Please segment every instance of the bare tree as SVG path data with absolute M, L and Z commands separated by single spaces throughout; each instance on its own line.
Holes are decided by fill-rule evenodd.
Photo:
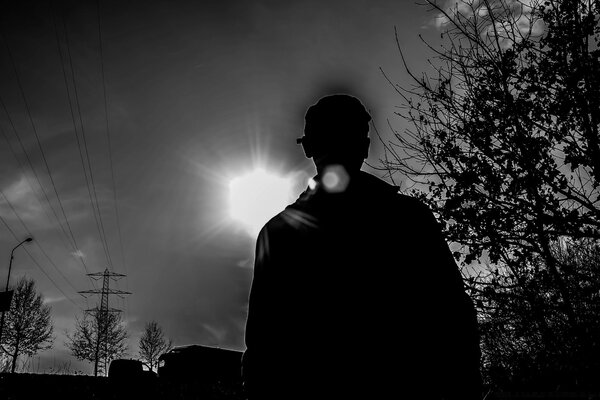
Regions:
M 509 377 L 522 380 L 525 369 L 544 375 L 547 385 L 580 384 L 584 375 L 593 376 L 591 366 L 582 364 L 587 354 L 598 354 L 599 347 L 589 335 L 597 322 L 582 304 L 579 270 L 588 264 L 564 263 L 556 247 L 565 240 L 595 248 L 600 238 L 600 62 L 599 39 L 600 2 L 584 0 L 475 0 L 427 1 L 442 32 L 442 46 L 430 45 L 432 73 L 416 74 L 404 64 L 413 84 L 403 87 L 393 84 L 404 101 L 398 113 L 408 124 L 408 129 L 394 132 L 393 140 L 386 143 L 385 169 L 405 179 L 406 189 L 426 201 L 443 222 L 447 238 L 455 244 L 455 257 L 462 262 L 466 283 L 477 304 L 481 324 L 486 370 L 503 370 Z M 588 297 L 584 304 L 591 304 L 593 297 Z
M 126 354 L 127 348 L 127 340 L 128 336 L 126 331 L 122 325 L 122 320 L 119 313 L 101 313 L 97 311 L 84 315 L 83 319 L 76 318 L 76 324 L 75 331 L 71 334 L 67 334 L 67 340 L 66 345 L 77 359 L 91 362 L 96 364 L 104 370 L 99 373 L 107 373 L 107 367 L 111 361 Z M 97 375 L 98 370 L 94 371 Z
M 51 349 L 53 341 L 53 327 L 51 319 L 51 306 L 45 305 L 42 295 L 37 293 L 34 281 L 26 278 L 21 278 L 17 283 L 9 312 L 7 313 L 2 342 L 2 351 L 11 358 L 11 372 L 15 372 L 19 355 L 31 356 L 42 350 Z
M 140 339 L 139 346 L 139 353 L 141 360 L 145 362 L 152 371 L 158 364 L 158 360 L 161 355 L 171 349 L 173 344 L 171 339 L 165 339 L 163 331 L 161 327 L 154 320 L 146 324 L 144 333 Z

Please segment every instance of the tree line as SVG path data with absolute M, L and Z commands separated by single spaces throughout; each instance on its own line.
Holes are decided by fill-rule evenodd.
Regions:
M 22 277 L 15 286 L 9 310 L 5 313 L 4 324 L 0 341 L 0 372 L 16 372 L 22 357 L 31 357 L 40 352 L 52 348 L 54 341 L 54 331 L 51 315 L 51 306 L 45 303 L 42 294 L 37 291 L 34 280 Z M 94 310 L 75 320 L 75 330 L 67 335 L 66 345 L 77 359 L 100 365 L 99 373 L 106 376 L 111 360 L 126 356 L 128 348 L 127 343 L 128 336 L 120 313 L 102 313 Z M 155 321 L 149 321 L 146 325 L 139 342 L 138 358 L 151 370 L 156 371 L 158 366 L 158 358 L 173 347 L 173 341 L 167 338 L 161 326 Z

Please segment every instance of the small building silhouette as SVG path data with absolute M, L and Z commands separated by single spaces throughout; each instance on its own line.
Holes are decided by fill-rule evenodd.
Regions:
M 242 352 L 223 348 L 200 345 L 177 346 L 159 357 L 159 361 L 158 374 L 161 379 L 178 380 L 190 380 L 206 382 L 237 382 L 241 381 L 241 372 L 240 368 L 241 362 Z

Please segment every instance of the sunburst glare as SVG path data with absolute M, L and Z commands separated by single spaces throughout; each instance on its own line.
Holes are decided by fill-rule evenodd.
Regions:
M 293 182 L 292 178 L 279 176 L 262 168 L 257 168 L 249 173 L 242 175 L 231 180 L 229 186 L 229 204 L 230 216 L 241 223 L 248 231 L 252 235 L 257 234 L 264 224 L 271 218 L 284 209 L 290 202 L 292 194 Z

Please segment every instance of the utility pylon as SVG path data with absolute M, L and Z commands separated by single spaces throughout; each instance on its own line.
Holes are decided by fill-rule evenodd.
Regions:
M 93 279 L 98 280 L 103 279 L 102 289 L 87 290 L 78 292 L 83 295 L 90 294 L 97 294 L 101 295 L 100 306 L 95 308 L 86 310 L 86 312 L 95 313 L 97 333 L 95 355 L 94 375 L 97 376 L 98 372 L 99 353 L 101 344 L 105 345 L 105 355 L 108 356 L 108 329 L 109 313 L 121 313 L 121 309 L 109 308 L 109 295 L 115 295 L 123 297 L 132 293 L 119 290 L 110 289 L 110 280 L 116 281 L 127 275 L 111 272 L 107 268 L 102 272 L 86 274 Z M 106 356 L 105 358 L 104 372 L 106 372 Z

